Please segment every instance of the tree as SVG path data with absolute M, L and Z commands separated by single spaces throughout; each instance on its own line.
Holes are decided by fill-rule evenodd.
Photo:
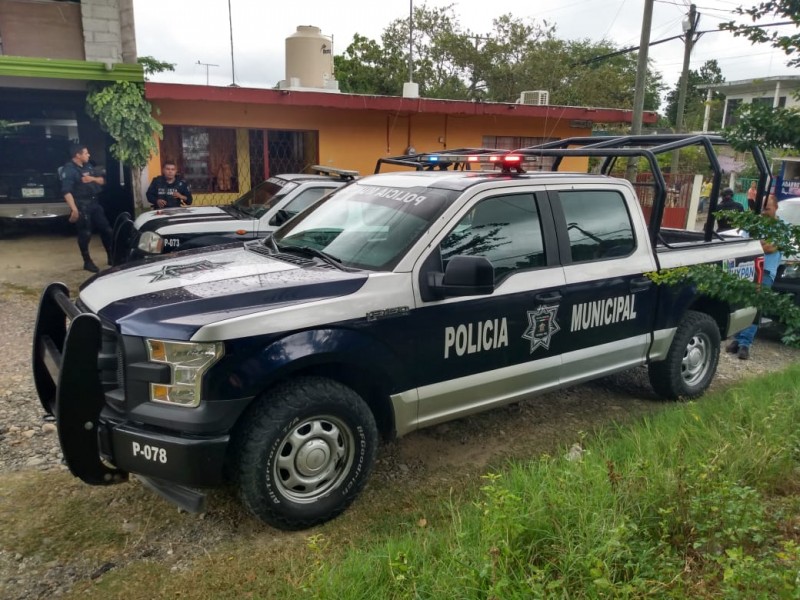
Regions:
M 739 109 L 737 123 L 726 130 L 726 134 L 738 150 L 755 142 L 767 147 L 800 147 L 800 121 L 797 108 L 775 108 L 754 104 L 745 104 Z M 800 0 L 765 0 L 750 8 L 738 7 L 735 12 L 740 15 L 749 16 L 753 23 L 767 17 L 794 23 L 796 28 L 790 35 L 775 30 L 770 32 L 762 27 L 737 24 L 733 21 L 719 25 L 721 29 L 730 31 L 737 37 L 744 37 L 754 43 L 767 43 L 783 51 L 789 58 L 787 65 L 793 67 L 800 66 L 800 31 Z
M 508 14 L 495 19 L 489 32 L 477 33 L 462 29 L 451 6 L 431 9 L 424 5 L 413 11 L 414 77 L 423 96 L 435 98 L 466 99 L 512 102 L 518 99 L 521 91 L 541 89 L 550 91 L 551 103 L 626 108 L 632 107 L 637 57 L 627 54 L 597 60 L 618 49 L 609 42 L 566 41 L 555 38 L 555 27 L 546 21 L 524 20 Z M 338 81 L 344 91 L 361 93 L 398 94 L 408 76 L 408 19 L 396 19 L 386 28 L 379 43 L 357 34 L 342 56 L 334 57 Z M 658 109 L 661 87 L 661 76 L 651 70 L 647 92 L 646 109 Z
M 152 105 L 145 99 L 144 83 L 118 81 L 109 85 L 100 85 L 92 87 L 87 95 L 87 113 L 98 122 L 102 130 L 109 134 L 114 141 L 109 149 L 112 155 L 122 163 L 132 169 L 133 177 L 132 185 L 135 205 L 141 198 L 140 174 L 152 155 L 157 152 L 156 136 L 161 140 L 163 128 L 160 123 L 154 118 Z M 141 57 L 138 62 L 143 65 L 145 75 L 174 69 L 174 65 L 157 61 L 151 57 Z
M 703 84 L 716 84 L 723 83 L 725 79 L 716 60 L 712 59 L 705 62 L 698 71 L 692 70 L 688 71 L 686 100 L 684 114 L 684 123 L 687 130 L 702 130 L 706 104 L 706 91 L 696 87 Z M 712 95 L 709 129 L 717 131 L 722 128 L 722 108 L 721 93 L 714 91 Z M 677 127 L 677 110 L 680 81 L 675 86 L 667 95 L 666 116 L 672 127 Z

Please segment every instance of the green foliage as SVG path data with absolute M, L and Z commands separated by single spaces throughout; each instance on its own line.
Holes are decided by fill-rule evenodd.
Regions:
M 744 151 L 756 144 L 766 148 L 779 148 L 786 147 L 795 149 L 800 148 L 800 111 L 794 108 L 775 108 L 761 104 L 748 103 L 741 106 L 738 111 L 736 124 L 724 130 L 724 134 L 737 150 Z
M 507 14 L 495 19 L 489 32 L 477 33 L 461 28 L 453 6 L 432 9 L 424 5 L 413 8 L 413 77 L 424 97 L 514 102 L 523 90 L 542 89 L 550 91 L 550 102 L 556 104 L 632 108 L 637 62 L 636 54 L 608 55 L 618 50 L 612 43 L 584 40 L 562 41 L 555 37 L 555 28 L 546 21 L 523 20 Z M 343 91 L 370 94 L 398 94 L 408 77 L 408 19 L 396 19 L 384 30 L 380 42 L 356 34 L 343 55 L 334 57 L 337 78 Z M 658 109 L 662 87 L 660 74 L 650 71 L 644 108 L 651 110 Z
M 175 64 L 166 62 L 159 61 L 151 56 L 139 56 L 137 61 L 143 68 L 145 76 L 152 74 L 160 73 L 168 71 L 175 71 Z
M 763 28 L 755 26 L 740 25 L 732 21 L 720 24 L 720 29 L 730 31 L 737 37 L 744 37 L 754 43 L 767 43 L 784 51 L 787 56 L 792 57 L 788 62 L 788 66 L 800 66 L 800 57 L 795 56 L 800 48 L 800 34 L 797 29 L 800 25 L 800 0 L 765 0 L 749 8 L 738 7 L 735 11 L 738 15 L 749 16 L 754 24 L 765 18 L 777 21 L 792 21 L 795 25 L 795 34 L 786 34 L 784 29 L 769 31 Z
M 783 342 L 800 348 L 800 309 L 790 296 L 778 293 L 768 288 L 761 288 L 752 282 L 738 277 L 724 270 L 718 265 L 705 264 L 667 270 L 648 274 L 649 278 L 658 284 L 675 286 L 688 285 L 694 286 L 698 294 L 722 300 L 733 306 L 754 306 L 764 313 L 779 319 L 786 327 Z M 752 238 L 759 239 L 776 246 L 783 254 L 794 254 L 800 245 L 800 227 L 789 225 L 781 221 L 757 215 L 751 212 L 719 211 L 714 215 L 727 218 L 733 227 L 747 230 Z
M 124 164 L 136 169 L 144 168 L 152 154 L 157 153 L 157 143 L 154 136 L 161 138 L 163 129 L 160 123 L 154 118 L 152 106 L 144 97 L 144 84 L 129 82 L 116 82 L 110 85 L 95 87 L 87 95 L 87 113 L 99 123 L 101 128 L 113 138 L 114 142 L 110 147 L 111 154 Z
M 716 60 L 712 59 L 705 62 L 698 71 L 689 70 L 687 80 L 687 89 L 684 110 L 684 129 L 690 131 L 698 131 L 702 129 L 706 104 L 706 90 L 698 89 L 697 85 L 723 83 L 725 79 Z M 709 127 L 712 131 L 721 129 L 723 107 L 722 95 L 718 92 L 713 92 Z M 680 80 L 667 95 L 666 115 L 672 127 L 677 127 L 677 114 Z
M 647 598 L 795 598 L 800 590 L 800 550 L 796 538 L 798 476 L 796 468 L 800 453 L 800 435 L 796 426 L 800 411 L 795 381 L 800 375 L 800 366 L 785 373 L 769 376 L 695 403 L 681 405 L 636 425 L 581 439 L 584 449 L 580 460 L 546 456 L 487 475 L 472 504 L 451 504 L 450 520 L 424 529 L 410 527 L 370 544 L 353 544 L 342 557 L 307 569 L 316 585 L 302 588 L 311 598 Z
M 737 149 L 741 150 L 755 142 L 766 148 L 800 148 L 800 113 L 794 108 L 774 108 L 762 105 L 744 104 L 738 111 L 738 122 L 724 132 Z M 740 7 L 734 10 L 740 15 L 749 16 L 754 24 L 763 19 L 794 22 L 795 28 L 769 30 L 756 26 L 738 24 L 732 21 L 720 24 L 720 29 L 729 31 L 738 37 L 744 37 L 754 43 L 767 43 L 784 52 L 789 58 L 787 65 L 791 67 L 800 66 L 800 32 L 800 0 L 765 0 L 749 8 Z M 794 31 L 788 35 L 785 31 Z

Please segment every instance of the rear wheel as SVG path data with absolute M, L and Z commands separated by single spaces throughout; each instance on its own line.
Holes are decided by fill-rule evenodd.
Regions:
M 665 360 L 649 364 L 649 378 L 652 386 L 659 395 L 667 399 L 694 398 L 703 394 L 710 384 L 716 372 L 720 349 L 720 332 L 716 323 L 709 315 L 689 310 L 679 324 Z
M 303 529 L 332 519 L 346 509 L 362 489 L 374 462 L 378 438 L 377 427 L 369 407 L 353 390 L 335 381 L 316 377 L 307 377 L 281 385 L 259 401 L 245 418 L 236 440 L 238 446 L 236 472 L 240 495 L 244 505 L 256 516 L 279 529 Z

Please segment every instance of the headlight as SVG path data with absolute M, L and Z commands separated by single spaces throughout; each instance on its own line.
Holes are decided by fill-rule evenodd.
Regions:
M 157 233 L 149 231 L 146 231 L 141 234 L 138 244 L 138 249 L 146 253 L 153 254 L 158 254 L 162 253 L 163 247 L 163 238 Z
M 782 279 L 796 279 L 800 278 L 800 263 L 786 263 L 782 275 Z
M 197 407 L 201 399 L 201 388 L 203 375 L 213 363 L 222 356 L 224 351 L 222 343 L 205 343 L 177 342 L 148 339 L 146 341 L 149 361 L 166 364 L 171 366 L 171 381 L 169 385 L 159 384 L 150 384 L 150 400 L 154 402 L 160 402 L 189 407 Z

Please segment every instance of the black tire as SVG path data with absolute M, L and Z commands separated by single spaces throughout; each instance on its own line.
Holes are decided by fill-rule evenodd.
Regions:
M 335 381 L 318 377 L 304 377 L 281 385 L 266 395 L 244 416 L 243 425 L 237 432 L 235 474 L 241 499 L 246 508 L 260 519 L 277 528 L 288 530 L 304 529 L 334 518 L 349 506 L 363 488 L 374 463 L 378 441 L 378 432 L 372 412 L 360 396 L 351 389 Z
M 716 372 L 719 358 L 721 337 L 717 323 L 709 315 L 694 311 L 687 311 L 676 331 L 665 360 L 649 364 L 649 380 L 655 392 L 666 399 L 695 398 L 703 394 L 710 384 Z

